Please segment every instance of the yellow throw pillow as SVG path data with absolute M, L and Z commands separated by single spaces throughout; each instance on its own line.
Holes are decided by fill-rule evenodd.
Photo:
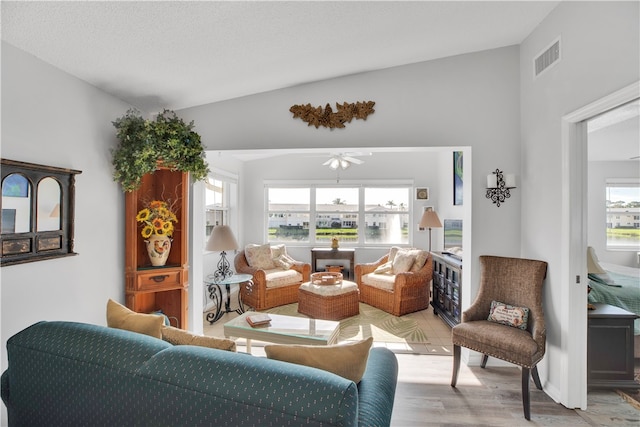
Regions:
M 233 341 L 228 339 L 205 336 L 196 335 L 184 330 L 169 326 L 164 326 L 161 331 L 163 340 L 175 345 L 190 345 L 210 348 L 235 352 L 236 350 L 236 343 Z
M 151 336 L 157 338 L 162 338 L 161 329 L 164 324 L 164 315 L 137 313 L 114 301 L 110 298 L 107 304 L 107 324 L 109 327 L 127 330 Z
M 322 346 L 300 345 L 267 345 L 264 347 L 267 358 L 308 366 L 321 369 L 338 375 L 355 382 L 359 383 L 365 371 L 369 353 L 374 338 L 370 337 L 364 340 L 353 343 L 340 345 Z

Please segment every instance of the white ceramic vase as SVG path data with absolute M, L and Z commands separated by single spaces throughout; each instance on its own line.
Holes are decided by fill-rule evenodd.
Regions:
M 145 241 L 147 245 L 147 249 L 150 259 L 152 266 L 163 266 L 165 265 L 170 252 L 171 246 L 171 240 L 168 236 L 164 235 L 153 234 Z

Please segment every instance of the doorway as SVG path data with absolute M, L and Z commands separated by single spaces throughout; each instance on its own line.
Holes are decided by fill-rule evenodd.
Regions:
M 574 328 L 567 338 L 567 349 L 563 363 L 568 369 L 567 383 L 573 388 L 568 395 L 567 407 L 586 409 L 587 403 L 587 302 L 586 281 L 587 277 L 586 258 L 588 219 L 587 152 L 588 146 L 587 121 L 605 112 L 636 99 L 640 90 L 640 82 L 636 82 L 624 88 L 567 115 L 562 118 L 562 147 L 564 168 L 562 177 L 563 199 L 568 201 L 562 211 L 563 248 L 562 253 L 562 276 L 567 283 L 576 284 L 568 287 L 569 319 Z

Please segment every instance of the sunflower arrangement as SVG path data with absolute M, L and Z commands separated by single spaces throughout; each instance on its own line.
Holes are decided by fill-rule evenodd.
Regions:
M 149 238 L 152 234 L 171 236 L 174 230 L 174 223 L 179 221 L 167 202 L 159 200 L 153 200 L 144 208 L 139 211 L 135 219 L 142 225 L 141 235 L 145 239 Z

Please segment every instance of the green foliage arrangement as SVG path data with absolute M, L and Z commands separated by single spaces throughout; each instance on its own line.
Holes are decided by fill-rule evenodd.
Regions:
M 193 129 L 194 125 L 193 121 L 187 124 L 172 111 L 166 109 L 153 120 L 145 120 L 137 109 L 130 109 L 121 117 L 112 122 L 117 131 L 116 135 L 120 142 L 118 146 L 112 150 L 112 163 L 114 167 L 114 180 L 120 183 L 124 191 L 128 192 L 139 188 L 143 176 L 156 170 L 159 160 L 166 167 L 184 172 L 189 172 L 194 180 L 205 180 L 209 171 L 200 137 Z

